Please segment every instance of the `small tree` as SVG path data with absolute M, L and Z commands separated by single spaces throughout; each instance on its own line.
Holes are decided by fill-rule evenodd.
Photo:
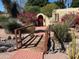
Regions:
M 79 0 L 73 0 L 71 6 L 72 7 L 79 7 Z
M 26 5 L 33 6 L 41 6 L 39 7 L 45 6 L 48 2 L 48 0 L 28 0 L 26 4 Z
M 52 13 L 53 9 L 57 9 L 58 7 L 56 4 L 52 3 L 51 4 L 47 4 L 47 5 L 41 8 L 41 12 L 50 17 L 52 16 Z
M 58 6 L 60 7 L 58 8 L 65 8 L 66 7 L 64 3 L 62 2 L 53 2 Z
M 40 7 L 38 6 L 25 6 L 25 11 L 27 12 L 38 13 L 40 12 Z

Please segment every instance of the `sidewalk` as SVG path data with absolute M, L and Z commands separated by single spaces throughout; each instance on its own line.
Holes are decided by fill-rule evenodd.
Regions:
M 60 52 L 53 54 L 46 54 L 44 55 L 44 59 L 68 59 L 66 54 L 62 53 L 58 53 Z
M 44 55 L 42 53 L 40 53 L 42 55 L 38 56 L 39 57 L 43 59 L 44 56 L 44 59 L 69 59 L 67 58 L 68 56 L 65 54 L 64 53 L 55 53 L 55 54 L 44 54 Z M 16 52 L 10 52 L 10 53 L 0 53 L 0 59 L 12 59 L 12 58 L 14 59 L 17 56 L 17 58 L 25 57 L 24 58 L 27 57 L 27 55 L 25 54 L 25 52 L 23 52 L 17 56 Z M 28 54 L 28 59 L 29 57 L 33 58 L 34 57 L 36 58 L 37 57 L 37 54 L 35 54 L 35 56 L 32 56 L 32 55 L 30 56 L 30 54 Z M 25 55 L 23 56 L 23 54 Z M 22 54 L 22 53 L 24 53 Z M 19 56 L 21 56 L 19 57 Z M 24 56 L 26 56 L 24 57 Z M 16 56 L 15 56 L 16 55 Z M 23 59 L 23 58 L 22 59 Z M 27 58 L 26 58 L 27 59 Z

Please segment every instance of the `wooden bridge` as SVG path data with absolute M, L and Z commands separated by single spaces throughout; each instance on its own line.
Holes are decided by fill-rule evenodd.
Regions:
M 30 25 L 28 26 L 16 29 L 15 32 L 16 41 L 16 45 L 17 49 L 23 48 L 27 48 L 25 49 L 29 48 L 41 51 L 44 53 L 48 52 L 47 51 L 47 47 L 49 36 L 48 31 L 48 27 L 43 26 L 41 27 L 35 27 L 35 31 L 34 31 L 30 33 L 23 34 L 21 31 L 22 29 L 32 27 L 32 25 Z

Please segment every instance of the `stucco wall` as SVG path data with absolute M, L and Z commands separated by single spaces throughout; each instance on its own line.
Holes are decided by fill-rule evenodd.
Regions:
M 79 8 L 67 8 L 65 9 L 58 9 L 54 11 L 56 12 L 52 13 L 53 20 L 54 18 L 55 20 L 55 14 L 59 14 L 59 21 L 61 21 L 62 16 L 64 16 L 66 14 L 75 13 L 73 14 L 79 13 Z
M 39 15 L 42 15 L 44 20 L 43 23 L 44 26 L 49 26 L 50 22 L 50 20 L 47 16 L 42 13 L 38 13 L 40 14 L 37 14 L 37 18 Z

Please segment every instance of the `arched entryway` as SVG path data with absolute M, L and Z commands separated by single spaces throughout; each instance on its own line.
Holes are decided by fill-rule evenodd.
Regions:
M 39 15 L 37 19 L 37 26 L 43 26 L 43 20 L 44 20 L 42 15 Z

